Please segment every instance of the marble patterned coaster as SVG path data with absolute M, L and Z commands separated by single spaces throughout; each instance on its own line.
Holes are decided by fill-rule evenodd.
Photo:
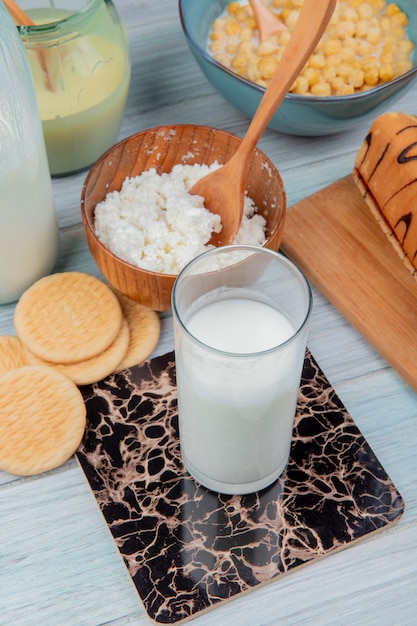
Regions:
M 404 511 L 403 500 L 311 354 L 307 350 L 298 402 L 290 461 L 286 470 L 270 488 L 247 496 L 223 496 L 207 490 L 195 482 L 184 469 L 179 449 L 174 354 L 168 354 L 82 389 L 88 411 L 88 426 L 77 456 L 149 618 L 159 624 L 175 624 L 263 584 L 270 582 L 306 563 L 342 548 L 398 520 Z

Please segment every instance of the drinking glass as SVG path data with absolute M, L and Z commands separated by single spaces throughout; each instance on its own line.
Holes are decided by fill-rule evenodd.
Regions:
M 280 253 L 256 246 L 233 245 L 210 250 L 191 261 L 178 276 L 173 289 L 172 300 L 178 397 L 179 432 L 182 457 L 187 470 L 202 486 L 226 494 L 245 494 L 265 488 L 278 478 L 288 463 L 298 392 L 305 353 L 308 324 L 312 306 L 312 294 L 307 280 L 298 268 Z

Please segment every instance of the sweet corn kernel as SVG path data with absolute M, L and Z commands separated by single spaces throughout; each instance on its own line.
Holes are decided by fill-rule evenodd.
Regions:
M 401 57 L 396 60 L 395 67 L 395 76 L 399 76 L 404 73 L 409 71 L 412 67 L 412 63 L 410 59 L 406 58 L 401 58 Z
M 336 33 L 338 38 L 343 40 L 347 38 L 348 37 L 352 37 L 355 33 L 355 25 L 353 22 L 349 21 L 340 21 L 336 26 Z
M 337 67 L 342 62 L 341 59 L 341 55 L 339 54 L 334 54 L 336 55 L 329 56 L 327 59 L 327 66 L 330 67 Z
M 311 55 L 309 63 L 311 68 L 318 69 L 322 69 L 326 66 L 326 62 L 325 57 L 321 54 L 315 54 Z
M 329 39 L 327 39 L 323 44 L 323 53 L 326 55 L 334 55 L 339 54 L 342 48 L 342 43 L 339 39 L 333 38 Z
M 295 9 L 291 11 L 290 12 L 285 20 L 285 22 L 287 26 L 290 30 L 293 30 L 298 19 L 299 15 L 299 11 Z
M 379 77 L 381 81 L 386 82 L 391 81 L 394 77 L 394 69 L 392 64 L 388 63 L 381 65 L 379 69 Z
M 245 26 L 249 28 L 253 31 L 256 29 L 256 21 L 254 17 L 248 17 L 245 21 Z
M 276 60 L 272 57 L 263 57 L 259 62 L 258 66 L 261 78 L 267 81 L 267 80 L 271 79 L 274 73 L 277 66 Z
M 331 94 L 331 87 L 329 83 L 323 81 L 319 81 L 318 83 L 312 85 L 310 91 L 311 95 L 318 96 L 330 96 Z
M 385 9 L 386 5 L 386 0 L 373 0 L 373 5 L 376 11 L 382 11 Z
M 298 95 L 307 95 L 309 91 L 309 83 L 306 77 L 304 76 L 299 76 L 296 80 L 294 84 L 291 89 L 292 92 Z
M 227 7 L 227 11 L 229 14 L 236 13 L 241 7 L 241 6 L 239 2 L 233 2 L 233 1 L 229 3 Z
M 237 44 L 233 41 L 231 41 L 227 43 L 225 47 L 225 50 L 231 57 L 235 55 L 237 51 Z
M 248 56 L 252 54 L 254 49 L 254 45 L 252 41 L 244 40 L 238 46 L 238 54 L 245 54 Z
M 327 66 L 327 67 L 323 69 L 322 74 L 323 80 L 326 82 L 331 83 L 336 77 L 336 71 L 335 67 L 331 67 Z
M 248 63 L 248 58 L 246 54 L 239 53 L 241 54 L 238 54 L 232 59 L 231 64 L 231 68 L 236 71 L 242 74 L 246 72 L 246 70 Z
M 377 68 L 370 68 L 365 70 L 364 77 L 364 82 L 368 85 L 374 86 L 378 84 L 379 80 L 379 72 Z
M 236 20 L 241 23 L 245 22 L 248 17 L 251 13 L 249 12 L 247 7 L 239 7 L 239 8 L 236 12 Z
M 400 52 L 407 53 L 405 54 L 410 55 L 413 51 L 415 46 L 414 45 L 410 40 L 404 40 L 399 42 L 398 48 Z
M 341 60 L 345 63 L 349 63 L 351 66 L 355 63 L 356 59 L 356 52 L 354 47 L 353 45 L 351 46 L 345 46 L 341 51 L 340 56 Z
M 361 38 L 366 37 L 367 31 L 368 33 L 369 24 L 367 20 L 358 20 L 356 23 L 356 27 L 355 36 Z
M 336 90 L 335 95 L 339 96 L 343 96 L 352 95 L 354 92 L 354 87 L 345 83 L 340 88 Z
M 231 21 L 227 21 L 229 22 L 225 25 L 225 33 L 228 35 L 236 35 L 239 31 L 240 30 L 239 25 L 235 22 Z
M 380 20 L 380 27 L 383 33 L 389 33 L 390 29 L 390 20 L 387 16 L 383 16 Z
M 383 50 L 380 56 L 380 60 L 381 66 L 385 65 L 386 64 L 392 64 L 395 60 L 394 54 L 390 51 L 387 51 Z
M 284 8 L 281 13 L 280 18 L 286 25 L 287 23 L 287 21 L 289 16 L 291 12 L 291 9 L 287 8 Z
M 278 46 L 283 50 L 288 43 L 291 37 L 291 33 L 289 29 L 280 32 L 277 36 L 277 40 Z
M 368 20 L 372 18 L 373 16 L 373 11 L 372 7 L 369 2 L 362 2 L 358 7 L 358 15 L 360 19 Z
M 336 71 L 338 75 L 343 77 L 346 78 L 350 75 L 351 71 L 351 67 L 347 64 L 343 63 L 337 67 Z
M 340 18 L 343 20 L 352 21 L 350 22 L 355 22 L 358 20 L 358 16 L 357 12 L 354 7 L 348 5 L 344 7 L 343 11 L 340 12 Z
M 386 15 L 389 17 L 393 15 L 398 14 L 400 11 L 399 7 L 396 4 L 392 3 L 390 4 L 388 4 L 386 8 Z
M 247 67 L 246 71 L 247 75 L 247 78 L 253 82 L 258 83 L 260 79 L 260 76 L 258 68 L 258 61 L 256 60 L 257 61 L 250 62 Z
M 320 80 L 320 72 L 319 72 L 315 69 L 310 67 L 306 67 L 302 72 L 302 75 L 307 79 L 310 86 L 317 84 Z
M 277 48 L 277 44 L 276 37 L 270 37 L 267 39 L 258 46 L 258 54 L 262 56 L 267 56 L 273 54 L 274 52 Z
M 368 41 L 366 40 L 362 40 L 357 42 L 356 49 L 356 54 L 360 56 L 361 57 L 365 57 L 371 55 L 373 50 L 372 44 Z
M 336 76 L 333 80 L 330 81 L 331 87 L 334 93 L 340 92 L 344 88 L 346 84 L 344 79 L 340 76 Z
M 395 26 L 404 26 L 404 27 L 408 25 L 408 19 L 405 13 L 401 12 L 394 14 L 391 19 L 392 24 Z
M 348 83 L 352 86 L 353 86 L 355 90 L 360 89 L 363 85 L 365 81 L 365 75 L 363 70 L 359 69 L 352 69 L 347 77 L 348 79 Z
M 379 27 L 369 28 L 367 35 L 367 40 L 373 45 L 377 44 L 381 41 L 382 37 L 382 33 Z
M 253 30 L 250 28 L 246 26 L 240 30 L 240 39 L 243 40 L 247 40 L 251 41 L 253 38 Z

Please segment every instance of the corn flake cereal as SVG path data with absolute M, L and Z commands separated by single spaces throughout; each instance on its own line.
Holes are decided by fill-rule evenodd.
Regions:
M 415 46 L 407 36 L 408 16 L 394 3 L 388 3 L 384 0 L 338 0 L 333 16 L 316 49 L 290 90 L 293 94 L 319 96 L 340 96 L 368 90 L 378 85 L 392 80 L 410 70 L 413 65 L 411 56 Z M 259 43 L 256 26 L 251 7 L 245 2 L 229 2 L 224 13 L 213 22 L 209 38 L 208 49 L 214 59 L 239 75 L 264 87 L 268 84 L 282 55 L 300 12 L 301 0 L 265 0 L 272 10 L 286 24 L 287 29 Z

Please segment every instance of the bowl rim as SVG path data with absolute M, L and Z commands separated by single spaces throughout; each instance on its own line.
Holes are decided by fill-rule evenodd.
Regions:
M 129 135 L 121 139 L 103 153 L 92 165 L 87 172 L 81 187 L 80 200 L 80 209 L 82 220 L 84 227 L 94 239 L 95 243 L 102 250 L 104 254 L 110 255 L 114 261 L 122 264 L 131 270 L 140 271 L 151 276 L 160 276 L 165 277 L 169 280 L 175 280 L 179 274 L 173 274 L 155 271 L 135 265 L 117 255 L 112 251 L 100 240 L 95 231 L 94 224 L 94 218 L 95 206 L 91 212 L 86 210 L 85 201 L 88 186 L 97 166 L 104 162 L 113 151 L 119 149 L 137 136 L 152 132 L 158 133 L 162 129 L 169 129 L 177 127 L 191 127 L 201 129 L 207 128 L 223 134 L 228 135 L 237 140 L 242 142 L 242 137 L 227 130 L 202 124 L 172 123 L 174 124 L 162 124 L 143 129 Z M 282 182 L 282 192 L 284 199 L 284 204 L 283 217 L 285 220 L 286 206 L 286 198 L 285 187 L 280 172 L 277 167 L 268 156 L 257 146 L 254 151 L 259 153 L 277 172 Z M 270 232 L 267 241 L 272 236 Z
M 301 104 L 310 103 L 320 104 L 327 103 L 345 103 L 349 101 L 355 101 L 376 95 L 388 87 L 394 86 L 398 83 L 405 82 L 412 79 L 417 73 L 417 63 L 411 69 L 397 77 L 387 82 L 383 83 L 364 91 L 356 92 L 352 94 L 338 96 L 334 95 L 326 96 L 303 95 L 287 93 L 284 98 L 285 101 Z M 184 0 L 179 0 L 179 11 L 180 21 L 186 38 L 190 47 L 194 47 L 204 59 L 208 63 L 230 77 L 238 80 L 244 84 L 258 92 L 262 98 L 266 88 L 246 78 L 239 75 L 217 61 L 191 36 L 184 13 L 183 8 Z M 414 41 L 416 47 L 417 49 L 417 43 Z

